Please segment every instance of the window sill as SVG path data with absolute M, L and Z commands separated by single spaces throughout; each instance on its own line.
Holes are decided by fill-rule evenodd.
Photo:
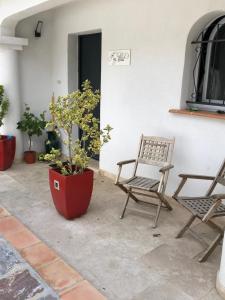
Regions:
M 192 111 L 185 109 L 170 109 L 169 112 L 172 113 L 184 115 L 195 116 L 205 117 L 207 118 L 216 119 L 225 120 L 225 114 L 220 114 L 216 112 L 199 111 Z

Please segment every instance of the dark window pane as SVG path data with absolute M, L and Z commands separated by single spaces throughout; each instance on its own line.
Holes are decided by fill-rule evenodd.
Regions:
M 224 42 L 220 42 L 218 43 L 212 43 L 212 47 L 209 65 L 208 83 L 207 88 L 207 92 L 206 97 L 207 99 L 218 100 L 225 100 L 225 44 Z M 220 26 L 217 33 L 215 36 L 215 40 L 221 39 L 225 39 L 225 25 L 221 25 L 223 26 Z

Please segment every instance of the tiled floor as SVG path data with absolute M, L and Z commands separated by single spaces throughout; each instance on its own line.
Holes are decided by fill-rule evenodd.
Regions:
M 80 218 L 72 221 L 68 221 L 59 216 L 52 203 L 48 182 L 48 167 L 44 164 L 27 165 L 23 164 L 15 164 L 10 170 L 0 173 L 0 204 L 7 208 L 13 216 L 19 219 L 42 241 L 77 271 L 71 276 L 71 269 L 61 266 L 62 262 L 50 251 L 42 253 L 44 246 L 31 234 L 12 217 L 8 216 L 6 212 L 1 212 L 7 221 L 3 224 L 0 219 L 0 227 L 4 233 L 42 275 L 49 282 L 60 292 L 64 292 L 62 299 L 67 300 L 85 299 L 90 300 L 98 299 L 100 291 L 108 300 L 221 300 L 215 289 L 216 276 L 220 261 L 221 250 L 219 246 L 206 263 L 202 264 L 197 262 L 197 254 L 205 248 L 205 242 L 196 239 L 196 232 L 207 240 L 212 240 L 215 234 L 206 226 L 195 222 L 192 232 L 188 231 L 182 239 L 176 240 L 174 236 L 190 215 L 172 200 L 173 212 L 162 211 L 157 229 L 152 229 L 153 218 L 146 213 L 135 212 L 136 204 L 131 202 L 124 219 L 120 221 L 119 217 L 126 196 L 114 185 L 113 181 L 98 174 L 95 179 L 94 191 L 90 207 L 87 214 Z M 40 254 L 40 264 L 34 256 L 35 252 Z M 66 289 L 74 283 L 74 287 L 72 293 Z M 91 293 L 93 296 L 84 298 L 82 293 Z M 54 272 L 60 265 L 61 275 Z M 152 207 L 144 208 L 145 212 L 151 212 Z M 79 281 L 79 276 L 86 279 Z M 21 239 L 16 238 L 20 233 Z M 160 234 L 155 237 L 155 233 Z
M 29 264 L 32 268 L 33 267 L 46 282 L 50 286 L 60 295 L 60 299 L 86 300 L 89 299 L 103 300 L 107 299 L 99 293 L 92 285 L 82 278 L 82 277 L 76 270 L 72 268 L 66 263 L 51 249 L 39 239 L 18 220 L 14 217 L 4 208 L 0 206 L 0 234 L 12 245 Z M 23 289 L 28 288 L 22 285 Z
M 38 274 L 21 256 L 15 248 L 2 237 L 0 237 L 0 300 L 23 300 L 27 299 L 40 300 L 59 300 L 59 296 L 47 284 Z

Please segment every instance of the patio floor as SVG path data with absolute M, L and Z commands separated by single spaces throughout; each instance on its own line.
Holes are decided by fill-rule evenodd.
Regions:
M 197 240 L 194 232 L 200 233 L 204 239 L 212 239 L 214 234 L 207 226 L 197 223 L 193 227 L 193 231 L 186 233 L 184 237 L 178 240 L 174 239 L 176 233 L 190 215 L 172 200 L 173 212 L 162 211 L 157 229 L 152 229 L 152 218 L 147 214 L 128 210 L 123 220 L 118 219 L 126 196 L 114 185 L 112 180 L 97 174 L 95 178 L 94 191 L 91 204 L 87 214 L 81 218 L 71 221 L 67 221 L 60 217 L 53 206 L 48 184 L 48 168 L 46 164 L 38 163 L 34 165 L 14 164 L 10 170 L 0 173 L 0 203 L 28 227 L 45 243 L 90 282 L 104 295 L 111 300 L 189 300 L 193 299 L 200 300 L 221 300 L 215 289 L 216 275 L 219 266 L 221 251 L 219 246 L 206 263 L 201 264 L 197 262 L 196 255 L 205 248 L 204 240 Z M 129 207 L 134 209 L 138 205 L 131 202 Z M 149 207 L 150 212 L 155 208 Z M 153 237 L 156 232 L 159 236 Z

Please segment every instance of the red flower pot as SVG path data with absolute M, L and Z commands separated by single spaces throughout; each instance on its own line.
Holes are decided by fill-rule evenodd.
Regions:
M 11 167 L 12 164 L 14 160 L 15 155 L 16 143 L 16 139 L 14 136 L 10 136 L 2 135 L 0 138 L 0 171 L 3 171 Z
M 77 174 L 73 175 L 65 176 L 59 173 L 58 169 L 49 169 L 49 179 L 51 192 L 55 207 L 59 213 L 67 219 L 73 219 L 82 215 L 86 213 L 90 202 L 93 188 L 93 176 L 94 172 L 90 169 L 86 169 L 82 174 Z
M 32 164 L 36 162 L 36 152 L 34 151 L 25 151 L 24 154 L 24 161 L 28 164 Z

